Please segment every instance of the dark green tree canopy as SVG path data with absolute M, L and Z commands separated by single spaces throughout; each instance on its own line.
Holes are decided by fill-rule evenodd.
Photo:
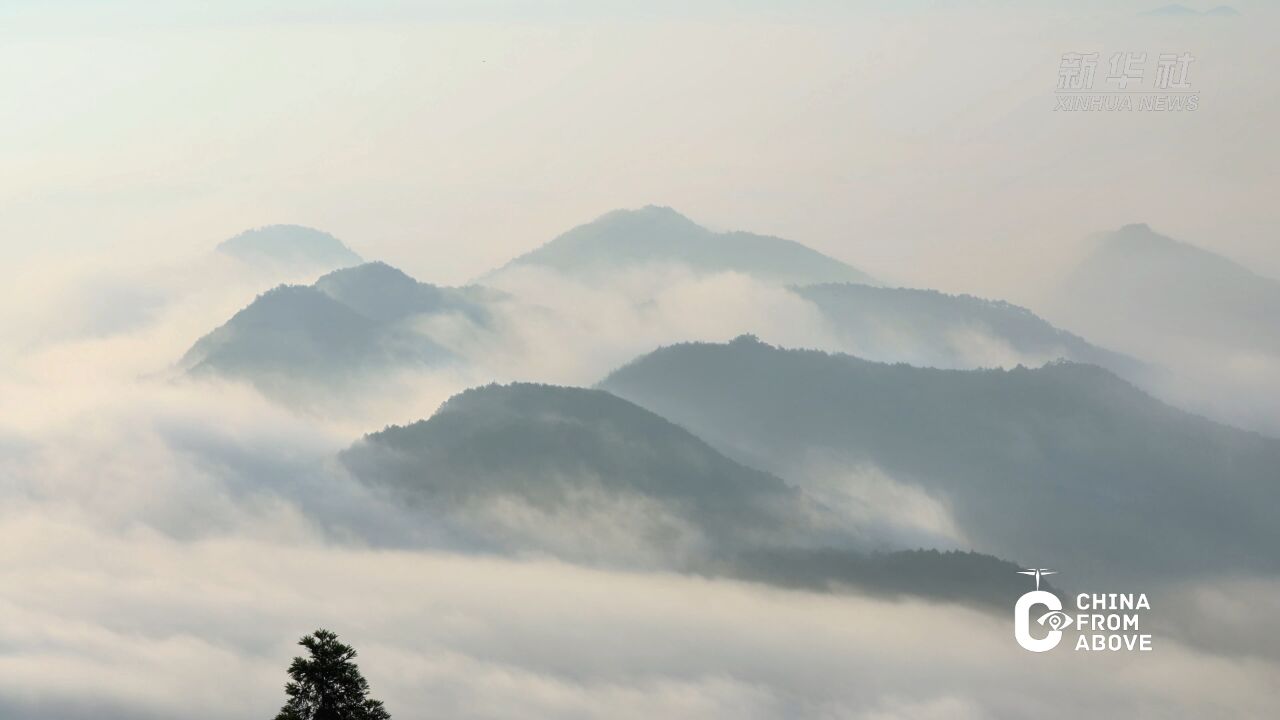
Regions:
M 353 661 L 357 654 L 352 647 L 339 642 L 336 633 L 320 628 L 312 634 L 302 638 L 298 643 L 309 651 L 310 658 L 294 657 L 289 669 L 290 681 L 286 686 L 287 701 L 274 720 L 390 720 L 390 715 L 384 708 L 382 702 L 368 698 L 369 685 Z

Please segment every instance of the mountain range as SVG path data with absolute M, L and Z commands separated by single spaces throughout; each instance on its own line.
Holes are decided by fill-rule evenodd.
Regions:
M 906 488 L 929 495 L 945 509 L 974 549 L 1006 557 L 1051 559 L 1083 576 L 1088 572 L 1109 577 L 1278 568 L 1280 561 L 1268 550 L 1280 541 L 1274 518 L 1280 510 L 1280 441 L 1224 426 L 1164 405 L 1099 367 L 1070 363 L 1006 370 L 943 370 L 876 363 L 848 356 L 776 348 L 745 337 L 728 344 L 691 343 L 662 348 L 609 375 L 599 386 L 681 424 L 738 460 L 780 474 L 805 488 L 872 468 Z
M 1151 378 L 1153 367 L 1060 329 L 1023 307 L 971 296 L 879 286 L 854 268 L 789 241 L 742 233 L 713 233 L 665 207 L 613 212 L 563 235 L 492 274 L 536 267 L 607 286 L 610 273 L 675 265 L 695 273 L 737 272 L 772 282 L 812 306 L 836 344 L 862 357 L 773 347 L 746 335 L 728 344 L 686 343 L 658 349 L 609 374 L 596 390 L 531 384 L 474 388 L 454 397 L 428 419 L 370 434 L 339 456 L 349 475 L 478 552 L 549 555 L 578 562 L 722 575 L 786 586 L 991 601 L 1021 587 L 1006 558 L 1065 566 L 1075 577 L 1153 577 L 1277 567 L 1267 549 L 1280 539 L 1270 520 L 1280 508 L 1274 468 L 1280 467 L 1280 442 L 1171 409 L 1129 383 Z M 425 369 L 460 360 L 421 330 L 423 318 L 445 316 L 494 333 L 509 331 L 510 318 L 493 322 L 498 304 L 522 301 L 481 286 L 450 288 L 421 283 L 387 264 L 376 262 L 335 270 L 308 285 L 285 285 L 265 293 L 192 346 L 179 365 L 188 372 L 244 378 L 276 397 L 303 397 L 390 370 Z M 1206 343 L 1272 351 L 1267 308 L 1280 307 L 1277 285 L 1236 265 L 1136 225 L 1109 236 L 1068 279 L 1081 327 L 1103 318 L 1132 347 L 1143 332 L 1175 344 L 1188 333 Z
M 511 271 L 523 268 L 542 268 L 572 278 L 594 281 L 615 272 L 637 269 L 679 267 L 700 274 L 735 272 L 778 283 L 875 282 L 868 275 L 844 263 L 791 240 L 739 231 L 717 232 L 707 229 L 668 207 L 647 206 L 636 210 L 616 210 L 566 232 L 481 278 L 481 282 L 492 281 Z
M 1001 602 L 1015 597 L 1020 585 L 1012 564 L 974 553 L 906 551 L 876 552 L 855 526 L 777 477 L 730 460 L 682 428 L 627 401 L 600 390 L 528 384 L 472 388 L 450 399 L 429 419 L 372 433 L 340 454 L 340 462 L 360 481 L 421 514 L 423 522 L 448 528 L 472 548 L 512 554 L 547 554 L 573 561 L 733 576 L 791 587 L 914 595 L 966 601 Z
M 969 295 L 951 295 L 932 290 L 870 286 L 852 283 L 830 283 L 797 287 L 792 290 L 818 307 L 828 326 L 841 341 L 841 348 L 863 358 L 888 362 L 903 362 L 918 366 L 962 369 L 1014 365 L 1020 363 L 1039 365 L 1049 361 L 1064 359 L 1098 365 L 1127 378 L 1139 378 L 1145 370 L 1144 364 L 1128 356 L 1092 345 L 1078 336 L 1055 327 L 1027 309 L 1001 301 L 983 299 Z
M 1241 427 L 1280 436 L 1280 334 L 1275 330 L 1280 311 L 1280 281 L 1256 273 L 1233 260 L 1158 233 L 1145 224 L 1135 224 L 1096 238 L 1093 249 L 1080 264 L 1067 274 L 1046 305 L 1052 317 L 1082 331 L 1090 338 L 1169 371 L 1152 385 L 1159 396 L 1195 412 Z
M 289 272 L 321 272 L 360 264 L 363 259 L 331 234 L 312 228 L 298 225 L 278 224 L 249 229 L 220 243 L 216 248 L 217 252 L 255 266 L 263 266 L 269 270 Z
M 1099 238 L 1092 252 L 1066 276 L 1059 291 L 1059 314 L 1106 342 L 1141 347 L 1166 347 L 1175 340 L 1189 346 L 1245 348 L 1280 355 L 1280 334 L 1271 331 L 1280 312 L 1280 281 L 1258 274 L 1222 256 L 1156 232 L 1144 224 L 1132 224 Z
M 570 231 L 545 246 L 509 264 L 506 269 L 539 266 L 608 284 L 609 272 L 637 271 L 670 261 L 701 272 L 733 271 L 781 280 L 838 278 L 842 281 L 791 285 L 779 290 L 792 293 L 815 307 L 828 332 L 809 337 L 811 348 L 850 352 L 869 359 L 927 366 L 964 368 L 1037 364 L 1060 358 L 1098 364 L 1130 379 L 1140 378 L 1146 367 L 1132 358 L 1100 348 L 1053 326 L 1024 308 L 971 296 L 866 284 L 866 275 L 794 242 L 743 233 L 712 233 L 668 208 L 649 207 L 633 211 L 619 210 Z M 452 312 L 478 327 L 511 333 L 510 322 L 501 329 L 491 327 L 489 309 L 500 299 L 526 303 L 543 321 L 571 326 L 575 320 L 555 315 L 565 309 L 537 308 L 539 284 L 530 296 L 511 296 L 479 286 L 443 288 L 419 282 L 384 263 L 370 263 L 327 274 L 312 285 L 310 290 L 271 291 L 193 347 L 181 365 L 264 382 L 271 373 L 324 383 L 365 373 L 370 367 L 411 369 L 434 365 L 445 353 L 425 338 L 406 332 L 407 318 Z M 771 312 L 767 302 L 785 305 L 786 295 L 764 293 L 765 302 L 751 295 L 752 312 Z M 254 239 L 266 243 L 260 252 L 270 251 L 272 234 L 242 234 L 239 247 L 248 247 Z M 722 312 L 745 300 L 731 293 L 717 301 Z M 685 296 L 688 313 L 701 312 L 697 297 Z M 647 299 L 632 298 L 643 310 Z M 265 334 L 272 336 L 260 342 L 253 338 Z M 502 269 L 491 278 L 501 282 Z M 638 311 L 637 318 L 654 317 Z
M 354 379 L 371 370 L 404 367 L 423 367 L 448 361 L 452 354 L 412 327 L 412 322 L 420 316 L 453 313 L 482 326 L 488 317 L 484 304 L 496 296 L 479 288 L 444 288 L 422 283 L 385 263 L 375 262 L 330 272 L 309 286 L 280 286 L 263 294 L 223 324 L 195 342 L 178 363 L 187 373 L 210 373 L 247 380 L 276 395 L 297 383 L 337 383 Z

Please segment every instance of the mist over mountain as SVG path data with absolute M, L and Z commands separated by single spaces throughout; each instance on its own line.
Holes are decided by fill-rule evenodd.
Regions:
M 194 372 L 214 371 L 230 375 L 252 375 L 256 373 L 279 373 L 286 375 L 315 373 L 340 374 L 356 369 L 368 359 L 377 343 L 376 325 L 368 318 L 312 287 L 282 285 L 261 295 L 221 326 L 198 340 L 180 361 L 180 365 Z
M 445 288 L 418 281 L 400 270 L 380 261 L 374 261 L 350 268 L 335 271 L 322 276 L 313 284 L 316 289 L 368 318 L 381 323 L 396 322 L 415 315 L 449 312 L 457 312 L 478 323 L 483 323 L 488 315 L 482 303 L 497 298 L 496 293 L 476 286 L 457 288 Z
M 211 373 L 248 380 L 271 394 L 289 396 L 305 386 L 325 387 L 354 380 L 373 370 L 428 366 L 448 361 L 453 354 L 414 327 L 414 321 L 428 315 L 455 314 L 476 325 L 486 322 L 487 312 L 482 303 L 493 297 L 476 288 L 444 288 L 422 283 L 385 263 L 375 262 L 330 272 L 310 286 L 280 286 L 263 294 L 220 326 L 195 342 L 178 364 L 189 373 Z
M 1273 520 L 1280 508 L 1280 495 L 1275 468 L 1280 467 L 1280 442 L 1217 424 L 1164 405 L 1100 368 L 1067 362 L 1031 369 L 957 371 L 875 363 L 848 356 L 774 348 L 747 337 L 728 344 L 684 344 L 660 349 L 611 374 L 600 386 L 688 427 L 731 456 L 781 474 L 805 487 L 817 481 L 812 473 L 873 466 L 904 486 L 924 491 L 943 505 L 976 550 L 1006 557 L 1042 558 L 1079 573 L 1153 575 L 1277 568 L 1274 548 L 1280 536 Z
M 1275 331 L 1275 318 L 1280 316 L 1280 282 L 1257 274 L 1224 257 L 1155 232 L 1145 224 L 1133 224 L 1101 237 L 1092 253 L 1064 279 L 1062 313 L 1132 346 L 1180 339 L 1188 344 L 1214 343 L 1232 347 L 1247 347 L 1271 353 L 1280 353 L 1280 332 Z
M 1271 434 L 1280 433 L 1280 326 L 1280 281 L 1257 274 L 1227 258 L 1155 232 L 1145 224 L 1133 224 L 1098 238 L 1091 254 L 1063 280 L 1052 303 L 1053 315 L 1106 345 L 1169 368 L 1177 375 L 1160 394 L 1214 418 Z
M 911 597 L 948 602 L 968 602 L 1003 610 L 1026 590 L 1026 583 L 1018 574 L 1022 566 L 993 556 L 970 551 L 913 550 L 866 553 L 830 548 L 776 548 L 754 550 L 741 554 L 730 562 L 727 574 L 783 587 L 833 592 L 845 590 L 890 597 Z M 1042 589 L 1061 594 L 1052 584 L 1044 583 Z
M 510 554 L 550 554 L 568 561 L 728 575 L 786 586 L 824 590 L 852 587 L 864 592 L 915 595 L 964 601 L 1014 598 L 1020 587 L 1011 564 L 971 553 L 867 552 L 877 544 L 851 523 L 777 477 L 730 460 L 682 428 L 646 410 L 604 391 L 530 384 L 472 388 L 450 399 L 429 419 L 372 433 L 339 455 L 354 477 L 421 513 L 425 523 L 447 527 L 469 547 Z
M 394 426 L 370 435 L 340 456 L 357 477 L 384 488 L 441 520 L 468 510 L 492 515 L 487 522 L 475 524 L 479 541 L 503 543 L 503 531 L 514 533 L 518 515 L 502 513 L 501 502 L 519 503 L 529 514 L 546 514 L 539 524 L 567 534 L 584 522 L 583 535 L 562 550 L 601 551 L 603 538 L 591 539 L 590 529 L 633 527 L 628 542 L 669 544 L 660 555 L 678 557 L 705 551 L 708 544 L 760 544 L 752 535 L 792 537 L 809 529 L 801 496 L 778 478 L 731 461 L 679 427 L 624 400 L 601 391 L 527 384 L 473 388 L 450 399 L 430 418 L 405 427 Z M 550 542 L 547 538 L 521 538 L 506 549 L 532 549 Z
M 1098 365 L 1129 379 L 1138 376 L 1144 365 L 1132 358 L 1092 345 L 1077 335 L 1061 330 L 1024 308 L 1003 301 L 983 299 L 969 295 L 952 295 L 925 289 L 876 287 L 852 283 L 829 283 L 794 288 L 795 292 L 816 305 L 845 348 L 863 358 L 921 366 L 962 369 L 1013 365 L 1018 363 L 1041 364 L 1049 360 L 1064 359 Z
M 0 1 L 0 53 L 8 60 L 0 144 L 0 720 L 494 720 L 1255 720 L 1280 717 L 1280 206 L 1275 200 L 1280 118 L 1280 0 L 485 0 Z M 1141 611 L 1079 607 L 1078 594 L 1142 594 Z M 1057 594 L 1063 616 L 1018 600 L 1040 587 Z M 1021 627 L 1040 640 L 1071 618 L 1055 649 L 1032 653 Z
M 275 270 L 300 272 L 329 270 L 357 265 L 364 261 L 359 256 L 331 234 L 312 228 L 298 225 L 280 224 L 250 229 L 220 243 L 216 248 L 218 252 L 253 265 Z
M 842 262 L 793 241 L 745 232 L 713 232 L 668 207 L 647 206 L 636 210 L 616 210 L 566 232 L 538 248 L 517 258 L 485 277 L 499 276 L 506 272 L 523 267 L 542 267 L 573 277 L 593 277 L 619 271 L 658 266 L 682 266 L 700 274 L 736 272 L 780 283 L 873 282 L 866 274 Z

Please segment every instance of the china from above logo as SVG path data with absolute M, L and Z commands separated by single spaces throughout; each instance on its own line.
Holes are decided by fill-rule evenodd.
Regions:
M 1063 611 L 1062 600 L 1054 593 L 1040 588 L 1042 578 L 1057 572 L 1043 568 L 1032 568 L 1018 573 L 1035 577 L 1035 590 L 1023 594 L 1016 602 L 1014 612 L 1014 636 L 1019 645 L 1028 651 L 1040 653 L 1057 648 L 1065 632 L 1074 626 L 1078 634 L 1074 650 L 1079 651 L 1151 651 L 1151 634 L 1140 632 L 1140 611 L 1151 609 L 1146 593 L 1078 593 L 1075 597 L 1077 614 L 1073 616 Z M 1032 618 L 1037 624 L 1049 630 L 1042 638 L 1032 634 Z

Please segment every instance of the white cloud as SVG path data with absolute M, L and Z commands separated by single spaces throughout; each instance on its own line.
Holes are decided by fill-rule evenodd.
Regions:
M 1086 655 L 1063 650 L 1030 657 L 1010 640 L 1009 619 L 954 606 L 778 591 L 759 586 L 668 575 L 589 570 L 547 561 L 516 561 L 227 537 L 189 542 L 143 532 L 107 534 L 38 517 L 6 518 L 0 525 L 5 574 L 0 630 L 0 705 L 28 702 L 32 717 L 52 717 L 41 704 L 73 700 L 129 708 L 138 715 L 226 718 L 263 717 L 277 706 L 293 639 L 318 625 L 333 628 L 360 650 L 362 668 L 396 717 L 564 718 L 672 716 L 687 717 L 1073 717 L 1090 714 L 1201 717 L 1227 711 L 1262 716 L 1277 698 L 1275 661 L 1213 656 L 1162 638 L 1153 653 Z
M 391 510 L 335 472 L 325 459 L 383 417 L 424 417 L 462 374 L 404 378 L 401 395 L 336 413 L 291 412 L 234 383 L 170 381 L 161 372 L 207 318 L 184 308 L 202 297 L 195 287 L 148 325 L 111 335 L 41 343 L 7 363 L 0 414 L 0 716 L 39 720 L 126 718 L 259 719 L 278 707 L 294 640 L 318 626 L 330 626 L 361 651 L 361 666 L 397 718 L 851 717 L 856 718 L 1151 716 L 1264 715 L 1277 701 L 1275 656 L 1182 646 L 1170 636 L 1150 655 L 1029 657 L 1011 642 L 1008 618 L 949 605 L 779 591 L 765 586 L 660 573 L 593 570 L 544 559 L 512 560 L 386 547 L 407 539 L 435 545 L 428 522 Z M 558 321 L 525 306 L 500 319 L 521 341 L 480 372 L 583 382 L 657 343 L 751 330 L 780 343 L 817 332 L 810 306 L 741 276 L 675 277 L 643 274 L 632 279 L 634 293 L 656 298 L 649 304 L 601 288 L 570 287 L 543 295 Z M 956 533 L 942 506 L 868 469 L 856 486 L 858 503 L 892 503 L 911 532 Z M 1235 618 L 1255 608 L 1226 589 L 1207 589 L 1178 606 L 1199 618 L 1192 640 L 1212 636 L 1219 613 Z M 596 525 L 554 526 L 555 520 L 505 510 L 498 513 L 515 535 L 539 531 L 568 546 L 600 539 Z M 662 527 L 642 506 L 621 508 L 636 528 Z

